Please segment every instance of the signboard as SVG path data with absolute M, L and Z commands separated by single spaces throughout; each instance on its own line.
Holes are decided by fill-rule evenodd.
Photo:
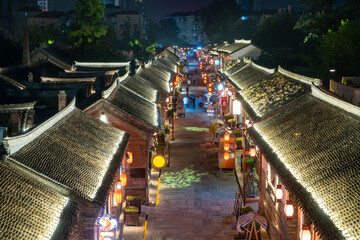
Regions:
M 220 65 L 220 60 L 214 60 L 214 65 Z
M 221 105 L 223 110 L 225 110 L 227 106 L 227 97 L 221 97 Z
M 116 219 L 112 219 L 111 216 L 112 215 L 105 214 L 104 216 L 98 219 L 97 225 L 99 225 L 98 232 L 98 239 L 101 240 L 115 240 L 116 238 L 116 233 L 117 223 Z
M 236 100 L 234 101 L 233 102 L 233 114 L 236 115 L 240 115 L 241 113 L 241 105 L 240 101 Z

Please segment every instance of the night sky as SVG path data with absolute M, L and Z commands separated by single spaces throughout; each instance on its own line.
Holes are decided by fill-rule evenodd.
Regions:
M 199 9 L 204 6 L 206 6 L 216 0 L 149 0 L 149 14 L 150 19 L 157 21 L 166 15 L 176 12 L 189 11 L 195 11 Z M 261 3 L 263 9 L 271 9 L 286 8 L 290 4 L 293 10 L 298 4 L 297 0 L 262 0 Z

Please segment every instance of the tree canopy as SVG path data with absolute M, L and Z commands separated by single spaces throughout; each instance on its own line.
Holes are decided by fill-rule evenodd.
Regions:
M 77 7 L 76 11 L 77 17 L 72 25 L 68 34 L 70 38 L 74 39 L 74 47 L 80 47 L 93 43 L 101 37 L 106 35 L 108 27 L 102 22 L 104 16 L 104 12 L 105 6 L 99 2 L 101 0 L 77 0 L 76 7 Z

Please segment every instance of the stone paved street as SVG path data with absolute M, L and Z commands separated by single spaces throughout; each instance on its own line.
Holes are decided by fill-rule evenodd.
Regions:
M 235 228 L 235 218 L 233 215 L 233 202 L 237 187 L 235 178 L 232 170 L 224 171 L 220 171 L 217 167 L 217 155 L 218 149 L 209 145 L 211 141 L 211 135 L 208 130 L 210 122 L 210 118 L 201 109 L 193 110 L 187 109 L 187 113 L 185 118 L 177 118 L 175 128 L 175 141 L 171 141 L 170 154 L 170 166 L 162 170 L 161 183 L 159 197 L 159 204 L 155 207 L 147 207 L 148 218 L 147 233 L 146 239 L 234 239 L 238 234 Z

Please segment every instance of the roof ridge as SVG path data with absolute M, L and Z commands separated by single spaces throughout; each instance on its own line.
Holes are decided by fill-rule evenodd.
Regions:
M 34 140 L 35 139 L 43 133 L 70 113 L 75 109 L 75 105 L 76 99 L 74 98 L 69 105 L 59 112 L 38 126 L 28 132 L 24 134 L 12 137 L 8 137 L 4 138 L 3 142 L 6 150 L 9 155 L 15 153 L 27 144 Z
M 350 103 L 344 101 L 328 94 L 327 93 L 322 91 L 313 84 L 311 86 L 311 94 L 316 97 L 332 105 L 341 109 L 345 110 L 345 111 L 360 117 L 360 107 L 357 107 L 357 106 Z
M 294 79 L 302 82 L 309 85 L 316 84 L 314 85 L 318 86 L 322 85 L 322 81 L 320 79 L 308 77 L 306 76 L 291 72 L 287 70 L 286 70 L 279 65 L 278 68 L 278 72 L 284 75 Z
M 271 68 L 267 68 L 257 64 L 252 61 L 251 62 L 251 66 L 252 66 L 259 69 L 260 70 L 265 71 L 267 73 L 274 74 L 276 70 L 274 69 L 276 68 L 269 69 Z
M 27 109 L 33 109 L 35 104 L 37 103 L 37 101 L 34 101 L 30 102 L 23 103 L 9 104 L 1 104 L 0 107 L 0 111 L 16 110 Z
M 113 92 L 116 88 L 118 84 L 119 83 L 126 79 L 129 75 L 129 72 L 128 72 L 122 76 L 116 78 L 114 82 L 112 84 L 108 89 L 102 91 L 102 98 L 108 98 Z

